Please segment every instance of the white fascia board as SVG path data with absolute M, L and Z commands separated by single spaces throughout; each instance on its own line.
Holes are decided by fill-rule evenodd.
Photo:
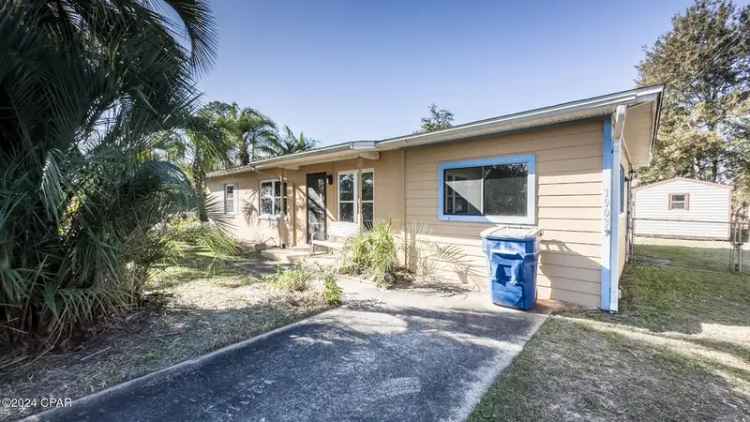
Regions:
M 602 116 L 608 116 L 615 110 L 618 105 L 627 105 L 644 102 L 652 102 L 658 100 L 664 86 L 653 86 L 566 103 L 497 117 L 478 121 L 438 131 L 392 138 L 377 142 L 378 149 L 393 149 L 408 145 L 413 146 L 449 141 L 464 138 L 478 136 L 553 124 Z

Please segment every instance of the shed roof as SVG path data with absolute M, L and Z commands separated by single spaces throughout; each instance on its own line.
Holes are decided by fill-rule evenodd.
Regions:
M 722 188 L 732 190 L 735 186 L 725 184 L 682 177 L 675 177 L 673 178 L 647 184 L 643 184 L 633 188 L 633 191 L 654 187 L 671 183 L 678 181 L 683 181 L 707 185 L 714 186 L 718 188 Z

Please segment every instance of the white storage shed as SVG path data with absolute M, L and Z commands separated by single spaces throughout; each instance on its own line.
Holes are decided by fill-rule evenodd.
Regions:
M 733 186 L 679 177 L 659 182 L 640 186 L 633 189 L 634 203 L 634 235 L 641 236 L 687 239 L 729 240 Z

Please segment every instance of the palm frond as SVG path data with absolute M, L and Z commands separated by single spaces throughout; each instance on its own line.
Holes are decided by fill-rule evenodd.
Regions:
M 11 342 L 25 335 L 47 335 L 52 343 L 88 321 L 108 315 L 135 302 L 146 271 L 159 247 L 146 245 L 157 227 L 174 213 L 195 207 L 197 197 L 185 172 L 173 164 L 153 159 L 152 149 L 175 140 L 168 134 L 183 128 L 184 116 L 193 114 L 197 97 L 193 79 L 196 69 L 207 66 L 213 56 L 213 23 L 204 0 L 164 1 L 174 9 L 190 40 L 190 52 L 175 37 L 175 30 L 151 1 L 129 0 L 105 2 L 82 0 L 27 1 L 13 0 L 0 4 L 0 119 L 0 308 L 0 341 Z M 200 131 L 202 139 L 218 138 L 217 131 L 195 120 L 189 130 Z M 219 147 L 205 150 L 214 157 L 220 157 Z

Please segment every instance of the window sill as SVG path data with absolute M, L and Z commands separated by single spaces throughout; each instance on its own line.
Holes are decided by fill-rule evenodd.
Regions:
M 442 221 L 478 223 L 499 224 L 510 224 L 533 225 L 535 224 L 534 218 L 527 216 L 520 217 L 506 216 L 471 216 L 451 215 L 439 214 L 438 219 Z
M 262 220 L 273 221 L 277 221 L 281 220 L 285 218 L 285 216 L 281 215 L 273 215 L 266 214 L 258 216 L 260 217 L 258 218 Z

